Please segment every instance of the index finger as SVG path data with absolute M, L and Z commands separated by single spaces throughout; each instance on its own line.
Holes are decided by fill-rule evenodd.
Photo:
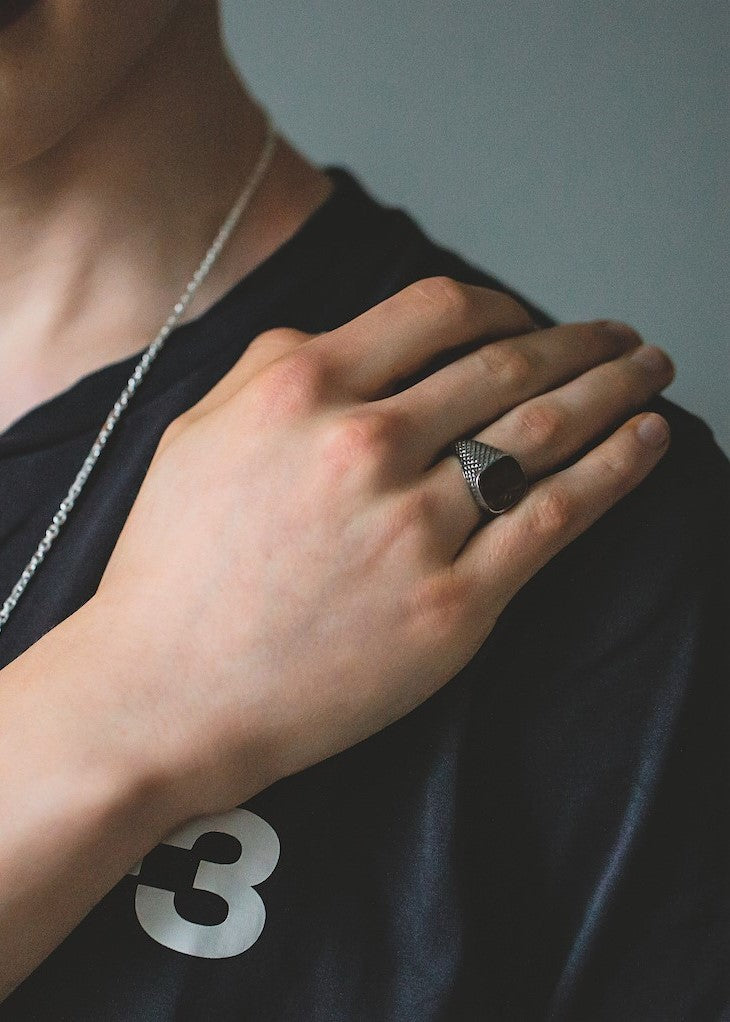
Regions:
M 447 277 L 431 277 L 416 282 L 335 330 L 317 335 L 308 345 L 311 352 L 320 353 L 335 377 L 335 382 L 348 391 L 365 399 L 381 397 L 396 383 L 424 367 L 437 355 L 466 344 L 523 334 L 537 327 L 529 314 L 513 297 L 501 292 L 459 282 Z

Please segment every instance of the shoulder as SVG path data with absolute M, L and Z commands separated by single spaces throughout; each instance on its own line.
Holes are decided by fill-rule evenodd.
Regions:
M 553 321 L 548 314 L 500 278 L 468 261 L 456 252 L 433 239 L 406 209 L 380 201 L 345 167 L 334 165 L 326 168 L 335 183 L 334 193 L 316 224 L 321 258 L 327 250 L 327 264 L 333 275 L 341 300 L 335 308 L 339 316 L 349 318 L 396 293 L 411 283 L 430 276 L 444 276 L 510 294 L 529 310 L 538 323 L 548 325 Z
M 666 456 L 643 482 L 534 578 L 508 611 L 524 624 L 523 610 L 533 615 L 537 605 L 544 623 L 571 612 L 575 623 L 583 622 L 585 634 L 596 633 L 597 627 L 617 639 L 619 633 L 656 614 L 661 604 L 674 625 L 694 614 L 707 620 L 720 612 L 719 588 L 729 567 L 730 463 L 717 444 L 710 428 L 700 417 L 660 396 L 645 407 L 666 417 L 673 436 Z M 391 265 L 393 291 L 425 276 L 442 275 L 508 293 L 522 303 L 541 326 L 555 325 L 552 316 L 492 273 L 475 266 L 456 253 L 434 242 L 403 211 L 392 211 L 392 228 L 398 238 L 397 257 Z M 555 621 L 554 635 L 565 637 L 565 629 Z M 547 643 L 547 628 L 540 629 Z
M 528 309 L 537 323 L 546 328 L 557 322 L 544 308 L 493 273 L 470 262 L 454 251 L 437 243 L 403 210 L 377 205 L 382 217 L 379 234 L 382 243 L 380 265 L 381 277 L 377 300 L 389 293 L 394 293 L 411 283 L 429 276 L 447 276 L 459 281 L 497 290 L 512 296 Z M 660 398 L 647 407 L 660 412 L 669 422 L 672 432 L 671 448 L 643 491 L 661 492 L 687 520 L 697 517 L 703 498 L 713 504 L 728 499 L 727 489 L 730 464 L 716 443 L 711 430 L 699 417 L 670 401 Z
M 333 204 L 343 248 L 335 253 L 338 260 L 338 290 L 347 306 L 346 319 L 386 298 L 415 281 L 431 276 L 442 276 L 508 293 L 528 309 L 537 323 L 546 327 L 554 324 L 556 319 L 510 284 L 432 239 L 405 210 L 377 201 L 350 172 L 340 167 L 329 168 L 338 186 L 339 205 Z M 700 418 L 661 397 L 647 407 L 666 416 L 672 431 L 671 450 L 643 484 L 609 514 L 603 528 L 632 526 L 646 543 L 666 542 L 668 535 L 677 533 L 666 559 L 671 560 L 685 544 L 710 542 L 709 537 L 725 531 L 721 520 L 728 510 L 728 461 L 715 443 L 711 430 Z M 345 311 L 338 307 L 340 322 Z M 601 529 L 590 530 L 595 537 Z

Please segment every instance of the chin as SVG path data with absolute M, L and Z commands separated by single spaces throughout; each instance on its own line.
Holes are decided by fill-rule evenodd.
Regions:
M 106 0 L 102 3 L 91 3 L 87 0 L 0 0 L 0 175 L 31 161 L 60 142 L 103 105 L 105 98 L 116 90 L 173 19 L 179 0 Z

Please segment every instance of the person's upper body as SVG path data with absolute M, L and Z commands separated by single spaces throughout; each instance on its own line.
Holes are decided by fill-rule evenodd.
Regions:
M 706 424 L 668 401 L 651 402 L 671 425 L 671 449 L 643 482 L 534 576 L 508 605 L 484 643 L 452 680 L 410 713 L 353 747 L 263 789 L 236 808 L 192 821 L 149 851 L 0 1007 L 0 1019 L 137 1020 L 197 1019 L 320 1020 L 717 1019 L 727 1002 L 730 959 L 727 816 L 727 665 L 725 588 L 730 471 Z M 501 291 L 505 285 L 432 242 L 406 214 L 377 202 L 340 166 L 313 173 L 299 164 L 298 205 L 274 225 L 258 207 L 260 252 L 251 256 L 244 232 L 198 314 L 175 330 L 117 429 L 62 535 L 0 635 L 0 669 L 8 666 L 94 595 L 166 426 L 212 390 L 261 332 L 284 324 L 314 335 L 334 329 L 416 281 L 439 275 Z M 10 591 L 135 364 L 160 301 L 159 275 L 150 273 L 150 291 L 105 348 L 66 347 L 61 314 L 55 346 L 21 349 L 19 328 L 8 328 L 7 363 L 26 388 L 6 389 L 0 445 L 0 600 Z M 79 335 L 90 337 L 113 305 L 79 319 Z M 525 302 L 537 324 L 550 326 L 549 316 Z M 79 875 L 95 870 L 92 854 L 77 866 Z M 120 284 L 117 308 L 124 312 L 128 293 Z M 29 366 L 50 365 L 46 378 Z

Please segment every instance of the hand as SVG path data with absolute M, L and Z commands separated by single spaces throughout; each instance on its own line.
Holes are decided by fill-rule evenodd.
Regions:
M 272 782 L 350 746 L 408 712 L 456 674 L 478 650 L 509 600 L 536 571 L 646 476 L 667 448 L 667 425 L 654 413 L 632 418 L 566 470 L 554 468 L 597 441 L 672 380 L 671 361 L 626 327 L 591 322 L 537 330 L 522 307 L 503 294 L 437 277 L 419 282 L 336 330 L 313 336 L 283 329 L 261 335 L 222 381 L 166 430 L 100 584 L 93 606 L 112 657 L 127 658 L 126 682 L 103 696 L 137 756 L 167 772 L 175 808 L 171 822 L 231 807 Z M 474 435 L 517 456 L 533 484 L 524 499 L 503 515 L 484 525 L 454 458 L 443 451 L 455 437 Z M 397 388 L 431 361 L 469 343 L 472 350 L 409 386 Z

